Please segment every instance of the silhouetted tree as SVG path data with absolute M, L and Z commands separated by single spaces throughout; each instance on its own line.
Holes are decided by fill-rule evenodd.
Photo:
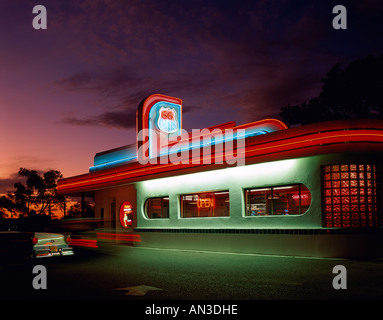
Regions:
M 343 70 L 338 63 L 327 73 L 326 77 L 322 80 L 323 84 L 322 89 L 318 97 L 313 98 L 298 105 L 282 107 L 280 115 L 285 123 L 290 125 L 305 124 L 322 121 L 341 119 L 361 119 L 376 118 L 383 119 L 383 54 L 378 56 L 369 56 L 364 59 L 353 61 Z
M 89 217 L 93 217 L 94 215 L 93 207 L 87 202 L 84 203 L 84 207 L 81 206 L 83 205 L 79 202 L 76 202 L 71 206 L 67 212 L 66 218 L 72 218 Z
M 0 216 L 3 217 L 8 215 L 8 213 L 10 213 L 12 217 L 12 215 L 16 210 L 15 204 L 11 196 L 8 193 L 7 197 L 6 195 L 1 196 L 0 199 Z
M 31 204 L 33 204 L 38 214 L 42 214 L 47 209 L 51 206 L 49 205 L 58 204 L 64 201 L 64 197 L 57 194 L 57 181 L 62 178 L 61 172 L 56 170 L 50 170 L 40 175 L 34 170 L 29 170 L 24 168 L 20 168 L 19 175 L 27 178 L 25 188 L 21 188 L 19 183 L 15 184 L 16 190 L 15 195 L 18 196 L 17 192 L 20 191 L 19 197 L 24 198 L 26 202 L 24 203 L 28 206 Z M 29 206 L 28 209 L 29 212 Z
M 5 209 L 12 213 L 16 212 L 25 216 L 27 216 L 32 210 L 39 215 L 43 214 L 52 205 L 62 205 L 65 199 L 63 196 L 57 194 L 57 180 L 63 177 L 59 170 L 50 170 L 40 175 L 36 170 L 29 170 L 24 168 L 20 168 L 18 175 L 26 178 L 25 184 L 18 182 L 14 184 L 15 190 L 13 193 L 8 193 L 7 196 L 1 196 L 0 207 Z

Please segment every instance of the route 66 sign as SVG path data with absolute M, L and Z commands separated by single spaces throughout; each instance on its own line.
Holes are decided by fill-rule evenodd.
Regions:
M 160 107 L 159 112 L 157 124 L 158 128 L 162 131 L 169 134 L 170 133 L 176 132 L 178 129 L 178 125 L 176 111 L 175 109 L 166 107 Z

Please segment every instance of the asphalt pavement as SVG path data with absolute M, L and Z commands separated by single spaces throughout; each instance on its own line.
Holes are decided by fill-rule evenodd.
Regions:
M 0 268 L 1 300 L 72 300 L 117 300 L 144 301 L 148 303 L 155 301 L 225 301 L 229 303 L 237 301 L 248 301 L 355 300 L 381 300 L 383 296 L 383 260 L 366 261 L 335 259 L 327 259 L 214 252 L 205 252 L 121 246 L 109 244 L 97 249 L 77 249 L 73 257 L 39 259 L 30 261 L 2 261 Z M 35 265 L 40 265 L 45 272 L 33 272 Z M 344 273 L 334 272 L 335 266 L 343 266 Z M 344 284 L 344 288 L 336 288 L 336 283 Z

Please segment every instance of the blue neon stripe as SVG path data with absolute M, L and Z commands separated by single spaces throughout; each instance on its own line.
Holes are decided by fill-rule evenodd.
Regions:
M 263 130 L 258 130 L 254 131 L 246 132 L 244 134 L 240 134 L 235 133 L 229 138 L 224 137 L 225 135 L 213 137 L 214 142 L 209 141 L 207 142 L 200 139 L 198 144 L 188 143 L 186 147 L 177 148 L 171 152 L 168 149 L 167 152 L 160 152 L 159 156 L 174 154 L 174 153 L 187 151 L 192 150 L 198 148 L 202 148 L 206 146 L 213 146 L 219 143 L 224 143 L 232 140 L 236 140 L 249 137 L 254 136 L 262 135 L 268 133 L 267 131 Z M 89 167 L 89 171 L 91 172 L 110 168 L 125 164 L 137 159 L 137 155 L 129 157 L 120 158 L 120 159 L 113 158 L 112 153 L 110 156 L 111 160 Z M 175 147 L 178 145 L 176 144 L 173 146 Z

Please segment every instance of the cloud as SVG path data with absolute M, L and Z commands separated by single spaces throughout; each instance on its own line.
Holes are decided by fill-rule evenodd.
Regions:
M 10 191 L 14 188 L 15 180 L 11 178 L 4 178 L 0 179 L 0 195 L 5 194 Z
M 105 70 L 95 71 L 92 72 L 88 71 L 77 72 L 70 76 L 56 81 L 55 84 L 70 91 L 81 91 L 94 92 L 105 95 L 115 94 L 127 88 L 139 85 L 143 79 L 136 75 L 136 70 L 128 66 L 122 67 L 112 67 Z
M 14 173 L 10 174 L 10 176 L 6 178 L 0 178 L 0 195 L 5 194 L 8 192 L 10 192 L 14 191 L 14 184 L 17 182 L 24 182 L 25 180 L 25 178 L 18 175 L 18 171 Z
M 212 79 L 210 75 L 197 74 L 192 71 L 188 72 L 179 72 L 171 70 L 167 70 L 161 73 L 163 77 L 147 77 L 147 78 L 135 76 L 135 71 L 127 67 L 118 69 L 112 68 L 96 72 L 83 71 L 75 73 L 68 77 L 59 80 L 55 82 L 56 86 L 70 93 L 73 92 L 79 93 L 92 94 L 96 96 L 97 105 L 103 105 L 103 111 L 92 115 L 91 104 L 87 105 L 83 105 L 75 111 L 67 112 L 62 118 L 60 122 L 62 123 L 80 126 L 90 126 L 94 127 L 98 126 L 111 127 L 122 129 L 136 128 L 136 111 L 139 103 L 146 97 L 152 94 L 157 93 L 184 98 L 193 95 L 201 95 L 201 87 L 207 86 L 211 83 Z M 199 107 L 189 102 L 183 106 L 183 113 L 190 112 Z M 79 115 L 80 112 L 86 112 L 91 115 L 85 116 Z
M 56 24 L 75 27 L 79 34 L 72 37 L 77 40 L 71 44 L 73 52 L 77 52 L 89 68 L 78 71 L 56 82 L 58 86 L 68 91 L 95 94 L 107 110 L 85 118 L 76 114 L 65 118 L 64 122 L 79 125 L 105 126 L 123 128 L 131 128 L 134 124 L 130 117 L 141 100 L 147 95 L 158 93 L 179 97 L 196 106 L 204 102 L 212 112 L 235 107 L 237 112 L 231 117 L 257 120 L 270 114 L 276 114 L 284 105 L 299 103 L 319 93 L 322 77 L 341 57 L 340 51 L 334 50 L 333 44 L 343 45 L 331 28 L 332 5 L 321 5 L 317 2 L 266 1 L 210 2 L 196 0 L 191 3 L 168 1 L 88 1 L 74 6 L 69 4 L 71 13 L 68 21 L 58 19 Z M 84 106 L 90 113 L 93 105 Z M 86 12 L 87 19 L 82 15 Z
M 87 118 L 79 118 L 72 115 L 64 117 L 62 120 L 63 123 L 82 126 L 100 126 L 113 127 L 117 128 L 126 129 L 135 128 L 136 124 L 136 110 L 118 110 L 116 111 L 107 111 L 95 116 Z
M 120 110 L 111 111 L 107 111 L 103 112 L 98 115 L 86 118 L 80 118 L 72 114 L 64 117 L 60 122 L 67 124 L 81 126 L 98 126 L 111 127 L 121 129 L 136 129 L 136 109 L 129 109 L 125 108 Z M 182 110 L 184 114 L 200 108 L 199 106 L 185 105 Z M 133 98 L 126 97 L 126 100 L 130 100 Z M 142 98 L 148 95 L 139 95 Z
M 272 1 L 259 1 L 253 6 L 249 6 L 249 10 L 241 10 L 242 18 L 248 22 L 242 22 L 243 32 L 238 32 L 238 37 L 234 40 L 218 43 L 216 47 L 222 54 L 217 54 L 221 61 L 219 72 L 222 83 L 227 82 L 229 89 L 222 93 L 222 97 L 226 102 L 236 106 L 243 114 L 245 118 L 261 119 L 270 115 L 277 115 L 282 107 L 288 104 L 299 103 L 315 95 L 320 91 L 321 79 L 325 74 L 338 60 L 339 56 L 330 52 L 330 47 L 326 45 L 327 36 L 331 29 L 322 10 L 318 10 L 317 5 L 309 2 L 300 5 L 287 1 L 278 5 Z M 327 11 L 331 13 L 331 7 Z
M 0 195 L 5 194 L 8 192 L 13 192 L 15 191 L 14 184 L 18 182 L 25 183 L 27 178 L 25 177 L 19 176 L 18 171 L 12 173 L 6 178 L 0 178 Z M 30 168 L 23 166 L 19 168 L 25 168 L 29 170 L 34 170 L 41 176 L 47 171 L 52 169 L 42 170 L 43 169 Z M 38 158 L 31 157 L 31 159 L 35 159 L 36 160 Z

